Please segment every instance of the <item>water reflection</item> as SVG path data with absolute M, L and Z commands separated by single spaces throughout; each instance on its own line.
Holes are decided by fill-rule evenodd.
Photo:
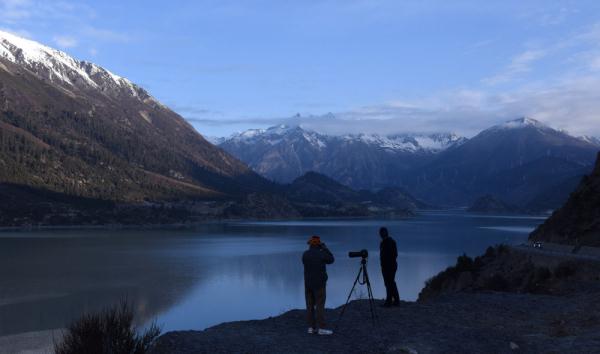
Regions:
M 383 297 L 385 293 L 379 270 L 377 229 L 384 224 L 398 243 L 399 252 L 397 281 L 402 299 L 415 300 L 426 279 L 453 263 L 458 254 L 479 254 L 492 243 L 523 243 L 529 230 L 544 219 L 523 217 L 487 217 L 456 212 L 431 212 L 406 220 L 356 220 L 226 223 L 207 224 L 192 230 L 87 230 L 14 232 L 0 233 L 0 335 L 62 327 L 82 312 L 101 308 L 126 296 L 135 303 L 138 312 L 144 320 L 156 318 L 165 330 L 203 328 L 223 321 L 262 318 L 304 306 L 301 254 L 306 247 L 306 238 L 312 234 L 319 234 L 334 253 L 336 261 L 329 269 L 327 307 L 338 306 L 344 302 L 359 268 L 359 260 L 347 258 L 347 251 L 366 248 L 370 251 L 369 269 L 376 298 Z

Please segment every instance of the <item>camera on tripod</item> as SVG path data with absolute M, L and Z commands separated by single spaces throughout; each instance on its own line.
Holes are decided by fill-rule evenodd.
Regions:
M 365 249 L 364 249 L 360 251 L 350 251 L 348 255 L 349 255 L 350 258 L 356 258 L 360 257 L 364 259 L 367 258 L 368 258 L 368 251 Z
M 374 324 L 378 323 L 378 318 L 375 309 L 375 302 L 369 278 L 367 271 L 367 265 L 368 251 L 365 249 L 358 251 L 350 251 L 347 255 L 351 258 L 361 258 L 360 266 L 358 274 L 356 278 L 345 303 L 339 316 L 336 326 L 337 331 L 337 326 L 340 322 L 350 301 L 353 292 L 357 284 L 366 285 L 370 312 L 371 314 L 371 318 Z

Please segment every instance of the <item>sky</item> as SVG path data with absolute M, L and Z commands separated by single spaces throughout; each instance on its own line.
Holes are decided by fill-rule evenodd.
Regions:
M 494 124 L 524 116 L 529 116 L 575 135 L 600 135 L 600 1 L 503 0 L 491 1 L 304 0 L 300 1 L 274 0 L 179 0 L 166 1 L 110 0 L 96 1 L 0 0 L 0 28 L 62 50 L 79 59 L 92 61 L 144 87 L 152 95 L 188 120 L 200 133 L 210 136 L 223 136 L 250 128 L 262 128 L 277 124 L 294 123 L 327 133 L 409 133 L 452 132 L 470 136 Z

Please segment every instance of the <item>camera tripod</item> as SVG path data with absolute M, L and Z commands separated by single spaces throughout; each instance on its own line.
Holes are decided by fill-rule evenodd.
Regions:
M 367 285 L 368 298 L 370 314 L 371 314 L 371 319 L 374 325 L 378 322 L 378 317 L 375 310 L 375 302 L 366 266 L 367 260 L 364 256 L 361 261 L 361 265 L 357 276 L 351 289 L 349 293 L 345 304 L 343 307 L 337 322 L 336 325 L 336 329 L 340 322 L 350 301 L 351 296 L 357 284 L 363 285 Z M 362 282 L 361 279 L 361 274 L 362 276 Z

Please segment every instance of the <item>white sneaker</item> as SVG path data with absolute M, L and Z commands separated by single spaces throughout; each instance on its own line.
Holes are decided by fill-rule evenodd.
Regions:
M 333 331 L 332 330 L 324 329 L 318 329 L 318 334 L 321 335 L 332 335 L 333 333 Z
M 313 334 L 315 333 L 315 329 L 311 327 L 309 327 L 307 333 L 309 334 Z

